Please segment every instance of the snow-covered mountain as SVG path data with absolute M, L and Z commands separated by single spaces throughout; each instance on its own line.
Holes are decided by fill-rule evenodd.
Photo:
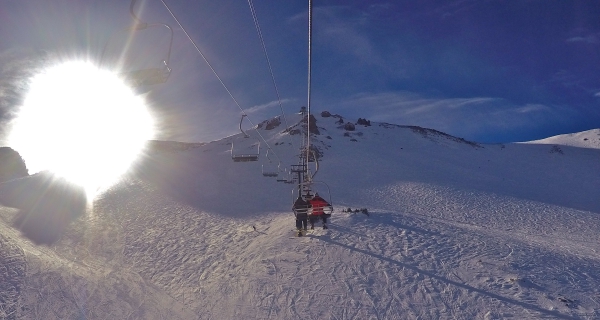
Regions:
M 577 133 L 565 134 L 534 141 L 528 143 L 541 144 L 551 144 L 573 146 L 575 147 L 600 149 L 600 129 L 594 129 L 586 131 Z
M 370 122 L 323 113 L 315 117 L 312 142 L 321 155 L 316 179 L 327 183 L 336 210 L 328 230 L 317 229 L 304 238 L 293 237 L 294 218 L 290 210 L 294 185 L 276 181 L 287 176 L 284 169 L 297 162 L 297 151 L 301 144 L 299 116 L 265 121 L 254 130 L 208 143 L 153 142 L 147 156 L 118 184 L 99 196 L 83 215 L 63 213 L 78 210 L 78 196 L 52 210 L 28 209 L 33 217 L 43 217 L 44 225 L 36 225 L 36 219 L 25 219 L 33 230 L 52 228 L 53 217 L 60 217 L 55 243 L 37 246 L 30 235 L 14 226 L 16 220 L 23 221 L 24 211 L 0 206 L 0 310 L 7 319 L 471 319 L 530 319 L 534 318 L 589 319 L 600 317 L 600 202 L 597 195 L 600 188 L 600 148 L 572 146 L 559 137 L 540 142 L 490 145 L 474 143 L 426 128 Z M 34 187 L 52 185 L 52 178 L 38 175 L 0 184 L 0 199 L 33 194 Z M 233 162 L 232 154 L 252 154 L 260 151 L 259 162 Z M 62 198 L 59 192 L 44 197 L 44 208 L 57 204 L 46 198 Z M 262 172 L 280 171 L 279 177 L 264 177 Z M 368 209 L 369 215 L 351 212 L 345 209 Z M 69 188 L 58 182 L 61 190 Z

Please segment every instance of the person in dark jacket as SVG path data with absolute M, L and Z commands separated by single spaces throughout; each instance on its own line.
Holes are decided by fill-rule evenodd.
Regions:
M 332 210 L 332 206 L 326 201 L 321 197 L 316 192 L 315 195 L 309 202 L 312 209 L 311 211 L 310 218 L 311 230 L 314 229 L 314 223 L 319 220 L 323 220 L 323 229 L 327 229 L 327 218 L 332 215 L 330 213 Z
M 310 203 L 306 201 L 299 195 L 294 204 L 292 209 L 295 215 L 296 219 L 296 228 L 298 232 L 298 236 L 302 236 L 302 229 L 307 230 L 307 226 L 308 214 L 310 207 Z

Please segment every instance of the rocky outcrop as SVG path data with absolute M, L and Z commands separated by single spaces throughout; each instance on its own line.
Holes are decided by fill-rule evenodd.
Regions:
M 9 147 L 0 147 L 0 182 L 1 182 L 18 178 L 23 177 L 28 175 L 28 171 L 24 161 L 18 152 Z
M 263 121 L 264 122 L 259 123 L 257 127 L 260 129 L 264 127 L 265 130 L 271 130 L 278 127 L 281 123 L 281 121 L 279 117 L 276 117 L 271 119 Z
M 355 125 L 349 122 L 348 121 L 345 125 L 344 123 L 343 129 L 347 131 L 354 131 L 355 129 Z
M 361 118 L 359 118 L 356 124 L 359 125 L 367 126 L 371 126 L 371 122 L 369 120 Z
M 310 117 L 309 132 L 313 134 L 319 135 L 320 134 L 319 130 L 317 126 L 317 121 L 315 117 L 311 113 Z

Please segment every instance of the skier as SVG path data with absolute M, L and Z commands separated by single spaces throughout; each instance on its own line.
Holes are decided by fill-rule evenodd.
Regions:
M 327 224 L 327 218 L 331 216 L 329 213 L 325 214 L 324 208 L 329 208 L 328 212 L 331 212 L 332 208 L 330 204 L 321 197 L 320 197 L 318 193 L 315 193 L 315 196 L 310 200 L 310 204 L 312 208 L 312 212 L 310 218 L 311 230 L 313 230 L 315 222 L 321 219 L 323 222 L 323 229 L 328 229 Z
M 307 230 L 308 212 L 310 208 L 310 203 L 306 201 L 299 195 L 294 204 L 292 208 L 296 218 L 296 227 L 299 237 L 302 236 L 302 229 Z

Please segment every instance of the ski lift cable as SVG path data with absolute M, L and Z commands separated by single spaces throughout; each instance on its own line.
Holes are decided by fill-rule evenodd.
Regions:
M 234 102 L 238 107 L 242 113 L 242 115 L 245 115 L 252 126 L 256 126 L 255 125 L 234 96 L 205 56 L 186 30 L 181 23 L 174 13 L 166 3 L 164 0 L 160 0 L 170 14 L 177 23 L 184 33 L 188 39 L 192 44 L 216 77 L 227 92 Z M 270 150 L 272 148 L 260 132 L 256 130 L 257 133 Z M 280 162 L 281 161 L 280 157 L 273 150 L 273 152 Z
M 277 97 L 279 106 L 286 125 L 286 129 L 290 128 L 289 127 L 282 105 L 280 94 L 277 87 L 272 66 L 268 54 L 267 50 L 256 13 L 252 0 L 248 0 L 248 2 L 252 15 L 257 32 L 259 38 L 262 46 L 265 57 L 270 73 L 273 84 Z
M 203 59 L 222 85 L 232 99 L 238 107 L 244 114 L 243 109 L 233 95 L 229 89 L 222 80 L 221 78 L 202 52 L 198 46 L 180 22 L 173 12 L 169 7 L 164 0 L 160 0 L 165 7 L 168 11 L 189 40 Z
M 312 0 L 309 0 L 308 3 L 308 72 L 307 95 L 307 111 L 306 148 L 306 160 L 308 161 L 310 154 L 310 114 L 311 92 L 311 84 L 312 62 L 311 60 L 312 56 L 312 10 L 313 12 L 312 4 Z M 311 179 L 309 174 L 308 176 L 309 180 Z
M 276 82 L 271 62 L 268 53 L 262 32 L 260 26 L 257 14 L 252 0 L 248 0 L 248 2 L 258 36 L 263 50 L 272 81 L 277 98 L 279 107 L 283 118 L 285 123 L 286 129 L 289 132 L 291 129 L 287 120 L 282 104 L 281 98 Z M 290 144 L 294 150 L 295 148 L 293 140 L 290 140 Z

